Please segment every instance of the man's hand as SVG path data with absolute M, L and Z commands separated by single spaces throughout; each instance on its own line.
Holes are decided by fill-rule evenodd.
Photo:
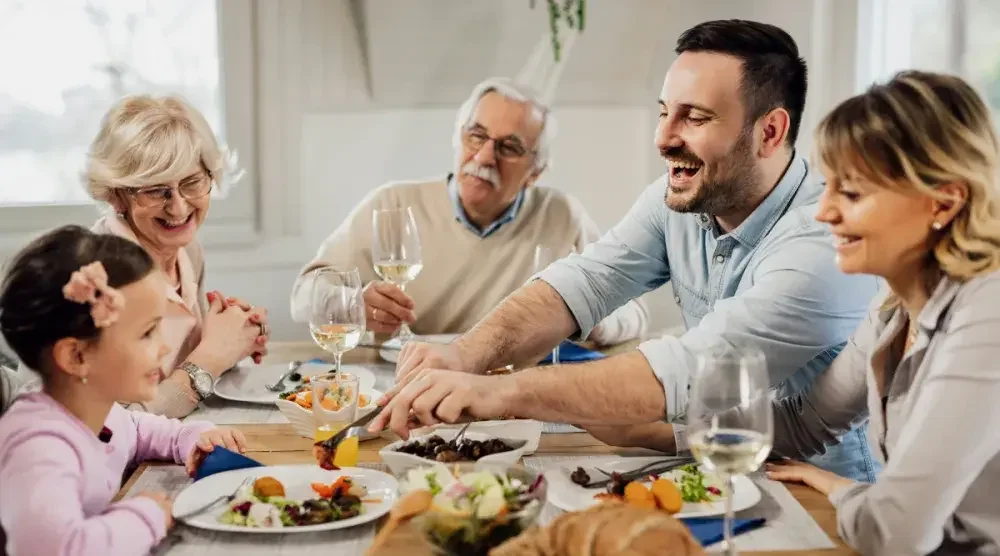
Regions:
M 367 328 L 376 333 L 394 333 L 404 321 L 409 324 L 415 323 L 416 318 L 413 309 L 415 305 L 411 297 L 396 285 L 390 283 L 372 281 L 365 287 L 363 296 L 365 301 Z
M 369 431 L 381 431 L 387 426 L 403 439 L 407 439 L 411 428 L 433 425 L 441 422 L 454 423 L 464 416 L 476 419 L 490 419 L 508 416 L 516 389 L 513 375 L 495 376 L 484 376 L 446 370 L 428 369 L 416 380 L 411 381 L 394 396 L 369 426 Z
M 454 344 L 440 344 L 420 342 L 410 342 L 404 345 L 397 360 L 396 385 L 379 400 L 379 405 L 383 405 L 426 371 L 437 369 L 467 372 L 471 372 L 463 359 L 459 348 Z

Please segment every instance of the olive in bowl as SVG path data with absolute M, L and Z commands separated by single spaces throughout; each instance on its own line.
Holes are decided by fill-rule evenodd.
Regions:
M 495 438 L 481 433 L 468 432 L 456 443 L 452 441 L 459 431 L 441 431 L 430 435 L 412 438 L 408 441 L 398 441 L 385 446 L 379 453 L 382 460 L 394 474 L 400 474 L 416 466 L 425 466 L 431 463 L 445 463 L 445 464 L 481 461 L 510 464 L 516 464 L 523 456 L 527 441 L 520 439 Z

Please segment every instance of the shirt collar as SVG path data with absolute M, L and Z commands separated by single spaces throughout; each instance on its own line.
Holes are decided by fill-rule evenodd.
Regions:
M 485 238 L 495 232 L 504 225 L 511 222 L 516 218 L 524 197 L 524 189 L 522 188 L 513 202 L 504 213 L 503 213 L 493 222 L 487 226 L 481 229 L 469 219 L 460 201 L 457 184 L 453 173 L 449 173 L 447 178 L 448 190 L 449 195 L 452 201 L 455 218 L 458 221 L 481 238 Z
M 785 212 L 786 208 L 804 180 L 808 172 L 807 164 L 804 159 L 793 153 L 791 162 L 782 177 L 774 188 L 761 204 L 736 228 L 728 234 L 742 244 L 752 248 L 765 236 Z M 699 226 L 708 231 L 715 231 L 715 226 L 714 218 L 707 214 L 700 214 L 697 219 Z
M 186 249 L 181 248 L 178 254 L 178 269 L 182 295 L 169 283 L 165 284 L 165 291 L 168 300 L 186 307 L 190 310 L 197 305 L 197 279 L 194 271 L 193 264 L 188 256 Z M 122 237 L 142 246 L 137 236 L 129 225 L 122 218 L 115 216 L 106 216 L 105 221 L 108 229 L 112 234 Z
M 941 318 L 948 309 L 957 295 L 962 283 L 952 279 L 943 274 L 917 318 L 917 326 L 926 331 L 933 331 L 939 327 Z M 882 310 L 878 313 L 883 324 L 888 325 L 896 317 L 902 318 L 903 308 L 897 303 L 894 307 Z

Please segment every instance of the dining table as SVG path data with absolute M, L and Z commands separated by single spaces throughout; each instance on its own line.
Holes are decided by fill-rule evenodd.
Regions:
M 839 539 L 837 529 L 835 509 L 825 496 L 805 485 L 777 483 L 758 475 L 754 480 L 765 494 L 770 506 L 765 527 L 735 537 L 744 554 L 816 555 L 833 556 L 856 554 Z M 255 416 L 252 422 L 232 422 L 233 418 L 225 418 L 226 424 L 241 431 L 247 439 L 247 456 L 264 465 L 316 464 L 312 453 L 312 439 L 301 436 L 272 408 L 252 408 L 259 412 L 275 411 L 264 419 L 265 413 L 242 413 Z M 653 451 L 609 446 L 581 430 L 566 424 L 545 424 L 536 452 L 523 458 L 522 464 L 529 468 L 542 469 L 560 462 L 604 458 L 619 458 L 656 455 Z M 254 545 L 252 532 L 235 539 L 229 534 L 217 534 L 208 540 L 181 524 L 182 532 L 173 534 L 153 553 L 175 555 L 200 554 L 204 552 L 250 554 Z M 160 488 L 173 495 L 191 482 L 177 465 L 158 462 L 142 463 L 124 482 L 116 498 L 129 497 L 138 491 Z M 384 556 L 433 554 L 431 547 L 414 527 L 404 526 L 392 534 L 376 553 Z M 329 355 L 310 342 L 276 342 L 270 346 L 264 363 L 314 359 L 329 359 Z M 362 365 L 377 372 L 382 389 L 391 384 L 395 365 L 384 360 L 376 347 L 359 347 L 344 356 L 344 365 Z M 386 430 L 380 436 L 360 443 L 358 466 L 386 470 L 378 451 L 399 438 Z M 359 555 L 365 554 L 376 532 L 387 521 L 384 517 L 362 532 L 353 533 L 351 549 Z M 259 553 L 311 554 L 295 534 L 282 534 L 296 550 L 282 550 L 272 537 L 267 542 L 278 549 Z M 210 408 L 196 410 L 188 419 L 199 419 L 208 414 L 223 415 L 229 403 L 213 401 Z M 609 356 L 634 349 L 635 342 L 602 350 Z M 349 530 L 327 532 L 331 544 Z M 548 514 L 550 519 L 561 512 L 547 505 L 543 515 Z M 317 549 L 317 553 L 349 554 L 343 548 L 326 553 Z M 251 408 L 236 406 L 231 411 L 247 411 Z M 314 542 L 323 543 L 323 538 L 314 533 Z M 718 545 L 705 548 L 711 553 Z

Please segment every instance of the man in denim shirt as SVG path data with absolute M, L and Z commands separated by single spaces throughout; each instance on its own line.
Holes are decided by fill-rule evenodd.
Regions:
M 410 344 L 401 352 L 391 403 L 371 427 L 389 426 L 405 437 L 411 413 L 427 424 L 456 421 L 463 412 L 481 418 L 506 415 L 579 424 L 609 442 L 671 450 L 676 448 L 672 421 L 683 416 L 697 353 L 714 344 L 750 343 L 765 352 L 772 386 L 780 397 L 808 389 L 842 349 L 879 288 L 875 277 L 843 275 L 836 266 L 832 236 L 813 216 L 822 187 L 794 148 L 806 97 L 806 67 L 791 36 L 779 28 L 761 23 L 734 20 L 703 23 L 685 32 L 677 42 L 677 57 L 664 81 L 655 143 L 667 165 L 667 173 L 647 188 L 624 220 L 581 253 L 552 265 L 511 296 L 468 333 L 449 346 Z M 670 281 L 688 329 L 682 337 L 665 337 L 643 342 L 635 352 L 557 369 L 534 368 L 506 376 L 474 376 L 507 363 L 536 360 L 567 336 L 584 337 L 595 324 L 623 303 Z M 846 477 L 873 482 L 878 467 L 866 441 L 867 424 L 850 431 L 812 463 Z

